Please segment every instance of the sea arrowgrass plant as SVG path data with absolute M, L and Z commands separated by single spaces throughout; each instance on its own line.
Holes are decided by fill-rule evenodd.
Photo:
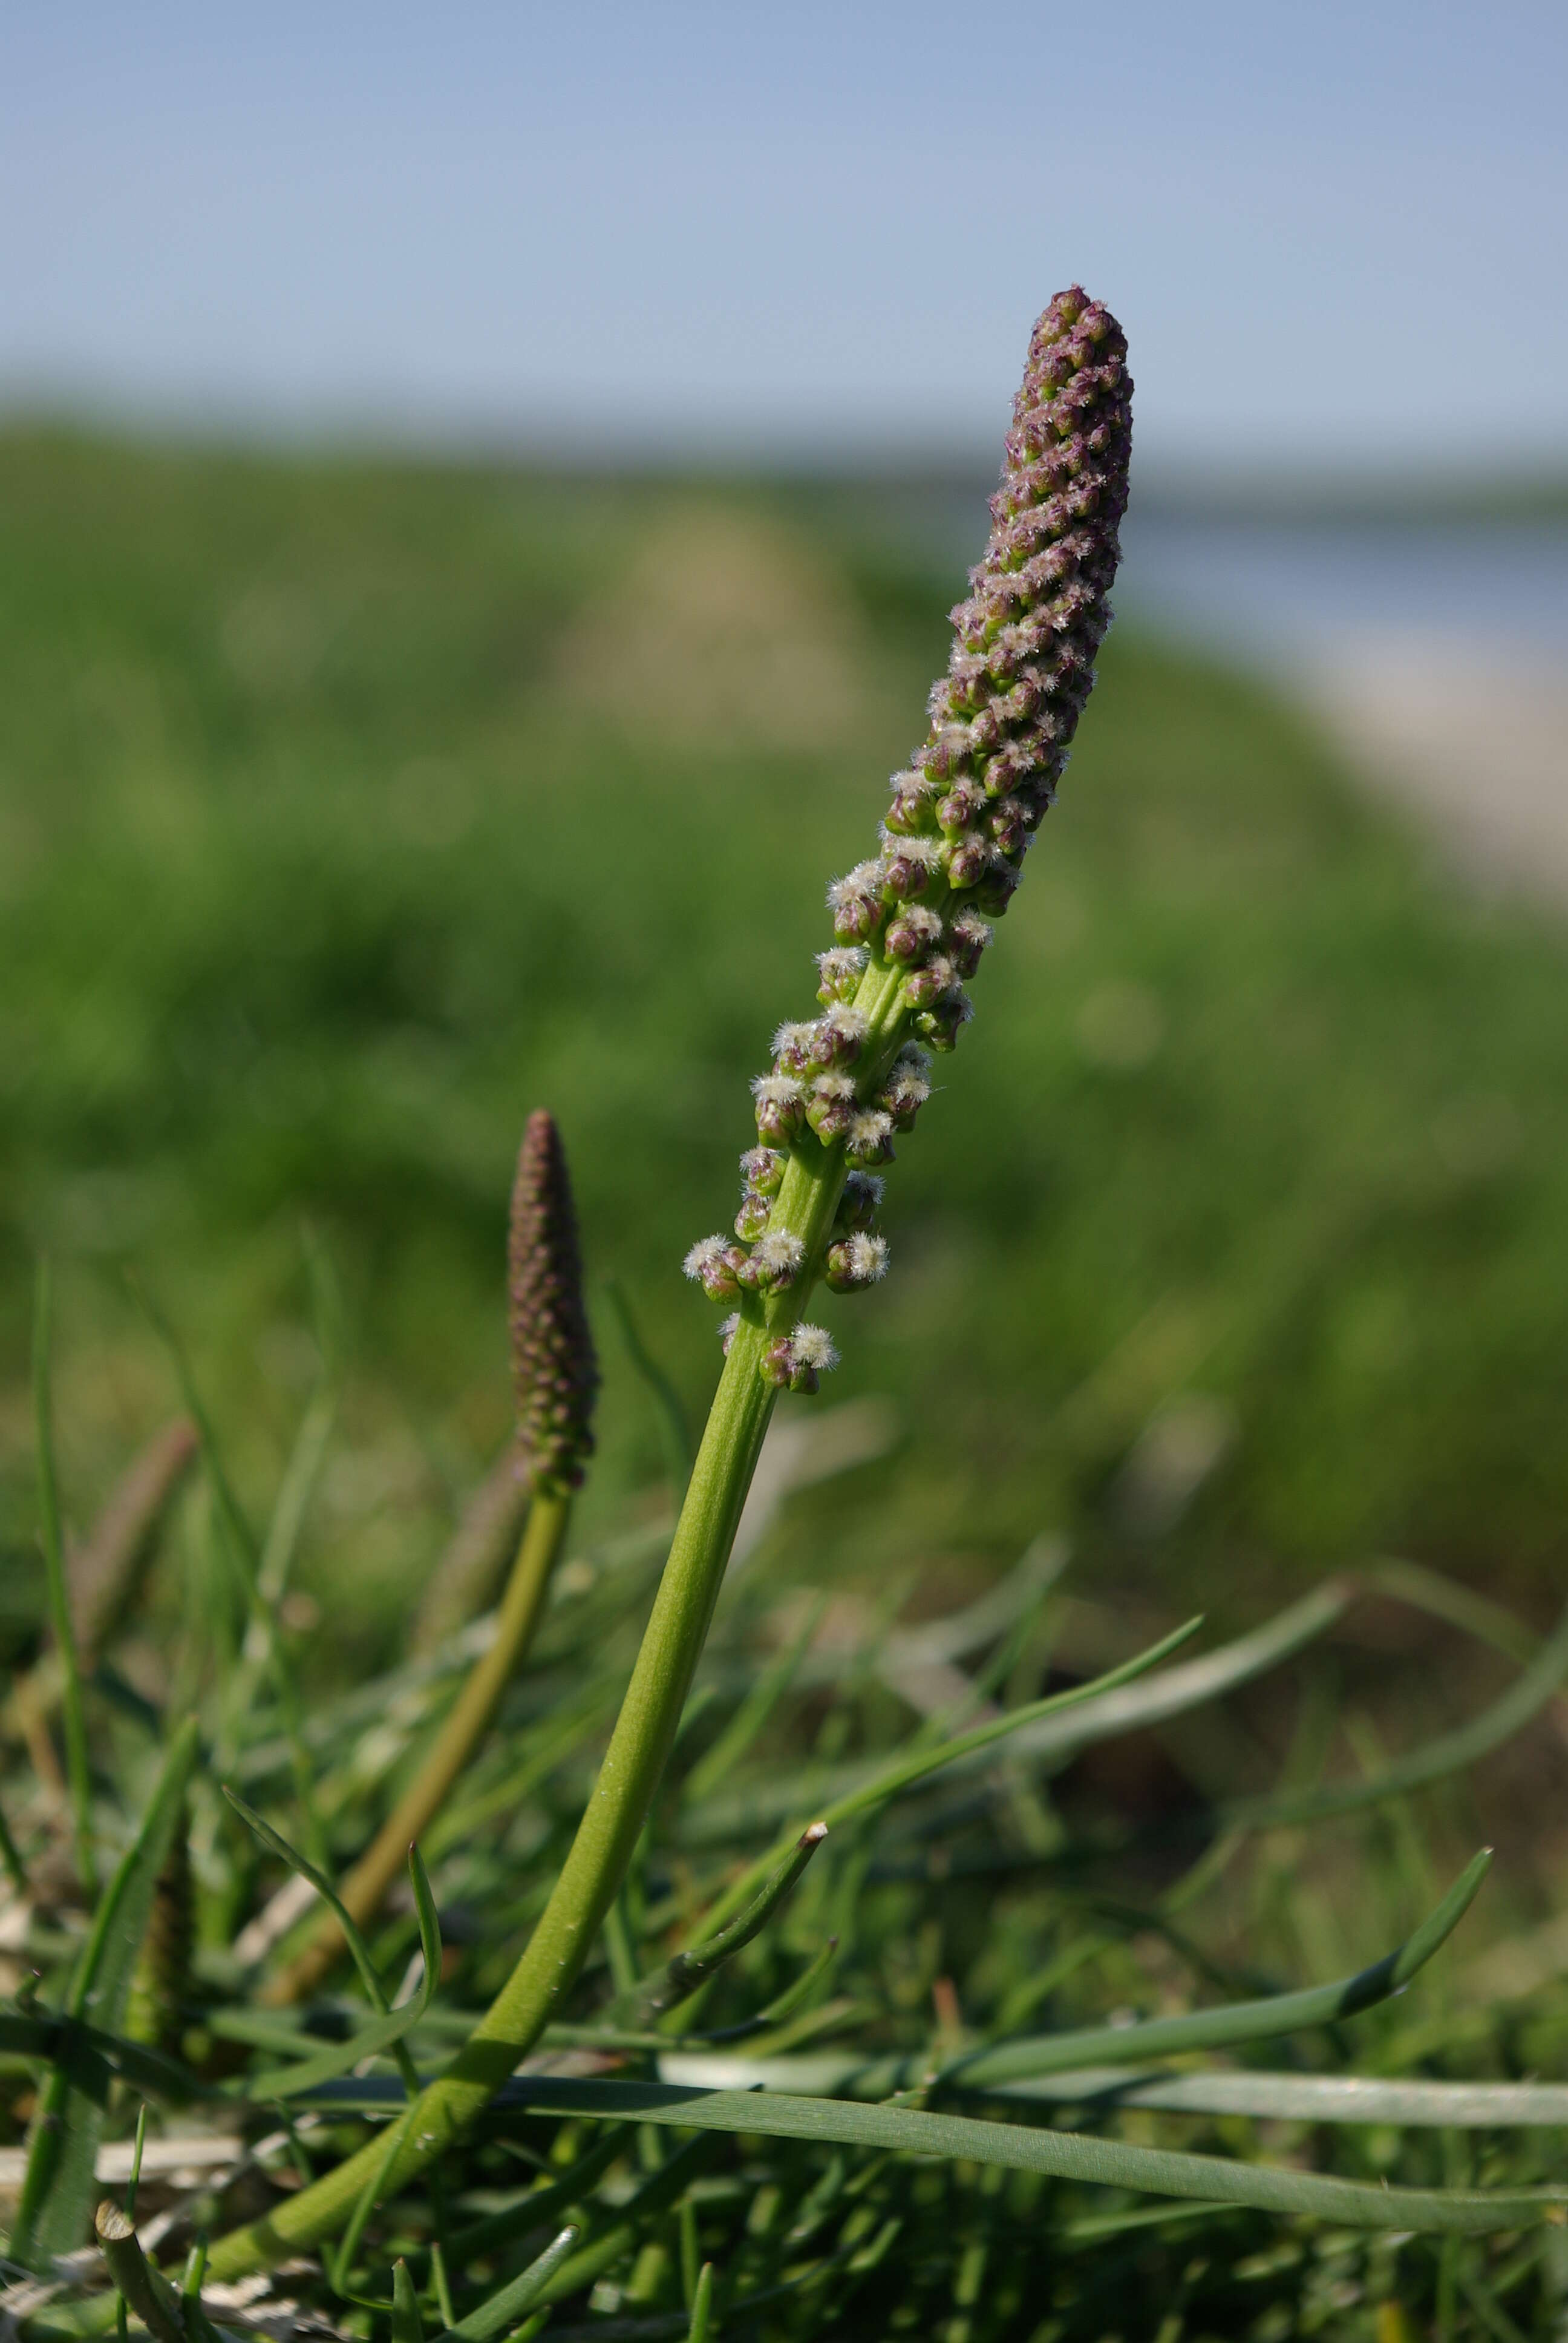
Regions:
M 1023 859 L 1057 789 L 1106 628 L 1128 490 L 1131 387 L 1124 333 L 1109 311 L 1074 286 L 1052 300 L 1032 334 L 986 550 L 958 609 L 950 669 L 932 692 L 930 731 L 906 770 L 895 776 L 879 850 L 829 890 L 837 940 L 819 960 L 820 1017 L 779 1028 L 772 1069 L 754 1084 L 759 1145 L 742 1161 L 746 1184 L 734 1244 L 715 1237 L 692 1248 L 685 1268 L 713 1299 L 738 1302 L 724 1328 L 725 1363 L 644 1638 L 589 1803 L 549 1899 L 513 1973 L 450 2066 L 399 2121 L 394 2144 L 375 2143 L 262 2221 L 215 2246 L 212 2268 L 225 2278 L 333 2233 L 367 2187 L 394 2193 L 467 2129 L 538 2039 L 572 1988 L 623 1880 L 666 1767 L 778 1392 L 813 1392 L 837 1353 L 803 1311 L 819 1279 L 849 1291 L 881 1277 L 888 1249 L 874 1227 L 883 1166 L 929 1095 L 925 1049 L 950 1050 L 972 1011 L 965 990 L 1018 883 Z
M 1336 1580 L 1230 1643 L 1169 1665 L 1198 1622 L 1065 1688 L 1040 1682 L 1060 1565 L 1033 1555 L 970 1610 L 906 1635 L 895 1590 L 851 1647 L 775 1616 L 759 1572 L 738 1582 L 691 1698 L 743 1497 L 779 1392 L 814 1390 L 831 1349 L 807 1314 L 816 1285 L 853 1292 L 883 1274 L 879 1172 L 925 1099 L 924 1049 L 950 1047 L 969 1011 L 963 990 L 1058 779 L 1107 617 L 1129 444 L 1125 353 L 1114 321 L 1076 290 L 1057 299 L 1035 333 L 993 522 L 923 747 L 895 783 L 879 853 L 834 886 L 817 1018 L 779 1029 L 734 1234 L 697 1246 L 688 1268 L 730 1312 L 719 1388 L 607 1753 L 588 1785 L 666 1529 L 647 1524 L 553 1573 L 590 1444 L 596 1377 L 565 1159 L 549 1117 L 529 1122 L 514 1195 L 508 1272 L 526 1523 L 490 1641 L 477 1624 L 302 1711 L 280 1634 L 281 1568 L 255 1574 L 269 1636 L 262 1670 L 214 1637 L 199 1716 L 158 1730 L 163 1767 L 139 1825 L 95 1781 L 100 1844 L 125 1849 L 80 1945 L 53 1926 L 45 1880 L 72 1827 L 65 1783 L 9 1851 L 23 1951 L 52 1981 L 0 2013 L 0 2056 L 37 2084 L 12 2253 L 31 2275 L 0 2307 L 44 2338 L 124 2322 L 203 2343 L 227 2315 L 286 2329 L 287 2306 L 258 2298 L 256 2266 L 337 2240 L 287 2278 L 340 2328 L 377 2337 L 527 2335 L 570 2297 L 631 2334 L 940 2333 L 953 2343 L 1100 2343 L 1106 2332 L 1314 2332 L 1345 2311 L 1349 2258 L 1378 2311 L 1432 2296 L 1400 2257 L 1436 2237 L 1439 2323 L 1467 2303 L 1491 2335 L 1553 2287 L 1550 2234 L 1568 2203 L 1527 2142 L 1563 2117 L 1561 2086 L 1457 2083 L 1425 2069 L 1473 2033 L 1473 2012 L 1392 2015 L 1467 1913 L 1489 1864 L 1481 1854 L 1441 1896 L 1423 1857 L 1363 1859 L 1383 1958 L 1322 1959 L 1329 1915 L 1288 1931 L 1287 1966 L 1336 1982 L 1286 1988 L 1248 1936 L 1241 1964 L 1197 1948 L 1181 1916 L 1275 1825 L 1354 1820 L 1448 1782 L 1542 1711 L 1568 1674 L 1568 1618 L 1546 1639 L 1408 1568 Z M 1263 1797 L 1226 1783 L 1203 1799 L 1201 1853 L 1169 1821 L 1117 1840 L 1083 1828 L 1050 1777 L 1114 1738 L 1192 1716 L 1305 1652 L 1367 1594 L 1430 1610 L 1503 1653 L 1518 1673 L 1468 1724 L 1325 1785 L 1312 1749 Z M 112 2290 L 76 2303 L 105 2126 L 141 2098 L 225 2123 L 154 2146 L 244 2186 L 176 2195 L 172 2244 L 190 2250 L 177 2290 L 126 2212 L 100 2214 L 96 2244 Z M 1211 2124 L 1211 2154 L 1115 2136 L 1122 2107 L 1139 2121 L 1300 2117 L 1317 2126 L 1311 2156 L 1262 2163 Z M 1329 2046 L 1352 2019 L 1373 2033 L 1375 2077 L 1167 2066 L 1291 2036 Z M 331 1412 L 324 1388 L 307 1408 L 266 1546 L 291 1550 Z M 951 1704 L 894 1729 L 900 1643 L 944 1655 Z M 1202 1981 L 1141 2021 L 1102 2022 L 1148 1986 L 1135 1931 Z M 179 1364 L 222 1534 L 242 1550 L 249 1536 L 216 1437 Z M 263 1926 L 279 1864 L 325 1900 L 304 1946 Z M 1097 1902 L 1094 1867 L 1155 1845 L 1173 1885 Z M 1539 2067 L 1568 2037 L 1560 1995 L 1529 2037 L 1491 2035 L 1513 2076 Z M 1009 1970 L 1008 1879 L 1022 1870 L 1051 1916 Z M 1505 2122 L 1527 2143 L 1473 2174 L 1455 2135 Z M 493 1479 L 470 1540 L 486 1572 L 513 1510 Z M 256 1810 L 293 1789 L 307 1853 Z M 1412 2127 L 1399 2158 L 1356 2143 L 1362 2124 Z M 668 1477 L 688 1480 L 678 1407 L 665 1389 Z M 347 1951 L 365 2001 L 317 1995 Z M 370 1845 L 338 1885 L 318 1849 Z M 632 1358 L 657 1394 L 663 1378 L 627 1316 Z M 91 1681 L 95 1755 L 116 1728 Z M 434 1736 L 392 1794 L 407 1735 Z M 383 1910 L 405 1862 L 414 1912 Z M 189 1956 L 190 1896 L 204 1912 L 202 1947 Z M 1036 2120 L 1052 2101 L 1078 2110 L 1060 2129 Z

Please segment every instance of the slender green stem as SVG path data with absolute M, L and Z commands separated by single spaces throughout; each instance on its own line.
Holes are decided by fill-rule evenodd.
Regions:
M 496 1635 L 470 1674 L 420 1770 L 370 1846 L 342 1885 L 341 1899 L 357 1925 L 366 1927 L 374 1920 L 392 1883 L 402 1872 L 410 1845 L 420 1838 L 447 1799 L 489 1728 L 508 1686 L 533 1639 L 568 1527 L 571 1499 L 566 1494 L 540 1493 L 534 1498 L 499 1613 Z M 282 2006 L 306 1997 L 347 1951 L 347 1938 L 336 1916 L 328 1909 L 304 1950 L 261 1996 L 266 2006 Z
M 769 1335 L 796 1319 L 811 1284 L 809 1275 L 764 1306 L 751 1300 L 732 1341 L 643 1642 L 597 1784 L 552 1895 L 517 1968 L 452 2065 L 398 2121 L 398 2144 L 385 2170 L 384 2189 L 394 2193 L 467 2129 L 536 2041 L 570 1991 L 623 1878 L 662 1776 L 696 1668 L 776 1395 L 759 1371 Z M 310 2244 L 341 2227 L 387 2151 L 381 2138 L 259 2221 L 217 2243 L 210 2263 L 214 2278 L 225 2280 Z M 778 1218 L 801 1236 L 810 1270 L 820 1261 L 843 1182 L 842 1153 L 811 1144 L 799 1149 L 786 1179 Z
M 91 1817 L 91 1791 L 85 1715 L 74 1625 L 65 1564 L 54 1443 L 50 1362 L 52 1318 L 52 1282 L 47 1260 L 39 1260 L 36 1280 L 33 1352 L 33 1377 L 40 1523 L 52 1623 L 61 1668 L 61 1693 L 67 1776 L 74 1819 L 76 1865 L 81 1884 L 90 1898 L 97 1893 Z

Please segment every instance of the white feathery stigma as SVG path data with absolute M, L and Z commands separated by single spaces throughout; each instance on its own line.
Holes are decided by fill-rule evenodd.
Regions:
M 884 827 L 879 834 L 889 859 L 896 858 L 919 865 L 929 871 L 934 871 L 940 865 L 943 850 L 941 840 L 920 836 L 902 836 L 889 832 Z
M 796 1050 L 805 1052 L 809 1051 L 815 1035 L 815 1027 L 812 1021 L 787 1021 L 779 1025 L 773 1037 L 771 1045 L 773 1055 L 779 1056 Z
M 730 1241 L 719 1232 L 694 1242 L 685 1256 L 682 1264 L 684 1274 L 694 1282 L 701 1282 L 705 1272 L 725 1252 Z
M 751 1257 L 773 1278 L 783 1280 L 795 1277 L 804 1262 L 805 1249 L 801 1239 L 788 1229 L 766 1232 L 753 1245 Z
M 848 1131 L 848 1142 L 851 1150 L 878 1148 L 891 1139 L 893 1127 L 890 1116 L 880 1110 L 868 1109 L 852 1119 Z
M 879 1281 L 886 1272 L 889 1258 L 889 1245 L 886 1238 L 879 1234 L 854 1232 L 845 1242 L 845 1250 L 849 1274 L 856 1285 L 867 1285 Z
M 797 1325 L 789 1338 L 789 1347 L 794 1360 L 798 1365 L 818 1372 L 829 1372 L 839 1363 L 839 1354 L 830 1336 L 824 1328 L 803 1322 Z
M 774 1072 L 755 1077 L 751 1084 L 752 1094 L 759 1101 L 782 1106 L 799 1102 L 804 1095 L 800 1081 L 794 1076 Z
M 864 1011 L 849 1004 L 840 1004 L 829 1009 L 819 1021 L 820 1029 L 837 1036 L 845 1042 L 858 1045 L 864 1041 L 869 1031 L 869 1019 Z
M 839 879 L 829 883 L 827 899 L 830 908 L 837 910 L 859 898 L 879 892 L 882 883 L 882 868 L 879 860 L 862 861 Z
M 728 1356 L 733 1339 L 741 1322 L 740 1314 L 739 1311 L 731 1312 L 721 1323 L 719 1331 L 724 1354 Z

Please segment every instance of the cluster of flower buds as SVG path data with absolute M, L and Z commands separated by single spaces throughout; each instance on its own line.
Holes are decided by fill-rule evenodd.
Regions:
M 857 865 L 828 890 L 837 942 L 819 957 L 820 1017 L 779 1028 L 771 1069 L 752 1083 L 759 1144 L 741 1160 L 745 1188 L 733 1241 L 715 1235 L 690 1249 L 685 1270 L 715 1299 L 779 1292 L 823 1274 L 836 1292 L 868 1286 L 885 1273 L 888 1249 L 862 1200 L 869 1168 L 888 1162 L 930 1093 L 930 1051 L 949 1051 L 972 1012 L 966 989 L 1019 882 L 1022 861 L 1059 783 L 1111 614 L 1108 596 L 1120 556 L 1118 528 L 1127 502 L 1131 388 L 1124 334 L 1108 311 L 1075 287 L 1057 296 L 1036 326 L 1012 420 L 989 544 L 952 618 L 956 637 L 947 672 L 930 694 L 931 731 L 906 769 L 895 774 L 877 856 Z M 807 1261 L 801 1241 L 773 1224 L 789 1155 L 809 1137 L 826 1148 L 841 1148 L 859 1202 L 836 1223 L 820 1261 Z M 804 1390 L 833 1359 L 800 1352 L 829 1343 L 818 1330 L 798 1326 L 766 1353 L 768 1380 Z
M 523 1474 L 537 1492 L 561 1493 L 580 1484 L 594 1442 L 590 1423 L 599 1374 L 586 1316 L 577 1222 L 562 1144 L 555 1121 L 547 1111 L 530 1115 L 520 1152 L 511 1203 L 508 1245 L 511 1352 Z

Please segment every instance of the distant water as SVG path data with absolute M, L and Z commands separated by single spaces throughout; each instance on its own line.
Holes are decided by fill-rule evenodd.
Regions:
M 1352 643 L 1420 641 L 1470 646 L 1486 659 L 1514 657 L 1533 666 L 1568 663 L 1568 528 L 1528 524 L 1286 523 L 1138 515 L 1135 506 L 1123 527 L 1124 559 L 1115 598 L 1120 611 L 1162 630 L 1275 665 L 1312 661 Z
M 1568 668 L 1568 524 L 1215 519 L 1139 508 L 1136 497 L 1122 529 L 1124 557 L 1114 597 L 1119 612 L 1169 635 L 1273 668 L 1320 667 L 1325 657 L 1360 647 L 1470 646 L 1489 663 L 1513 659 L 1532 669 Z M 945 490 L 928 499 L 890 498 L 881 503 L 877 518 L 889 533 L 935 562 L 956 587 L 983 542 L 985 514 L 979 492 Z

